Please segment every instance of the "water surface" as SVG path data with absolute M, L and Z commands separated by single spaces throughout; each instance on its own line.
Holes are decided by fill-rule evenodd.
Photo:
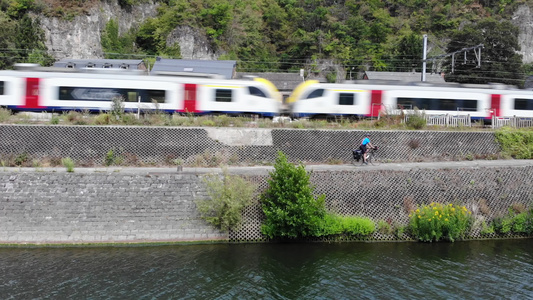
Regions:
M 0 248 L 0 299 L 55 299 L 60 298 L 83 299 L 281 299 L 441 299 L 459 298 L 468 299 L 533 299 L 533 239 L 478 241 L 426 244 L 418 243 L 254 244 L 215 244 L 144 247 L 62 248 Z

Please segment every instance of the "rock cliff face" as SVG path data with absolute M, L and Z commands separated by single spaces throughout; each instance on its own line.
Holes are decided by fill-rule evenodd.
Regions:
M 102 31 L 108 21 L 112 18 L 118 21 L 120 32 L 126 32 L 131 28 L 140 24 L 148 18 L 156 16 L 157 4 L 151 3 L 135 6 L 130 10 L 124 10 L 117 3 L 101 2 L 101 6 L 92 8 L 88 15 L 77 16 L 73 21 L 69 21 L 56 18 L 41 18 L 42 26 L 45 32 L 47 46 L 51 55 L 57 59 L 67 58 L 82 59 L 103 58 L 103 53 L 100 41 Z M 184 26 L 175 29 L 167 39 L 167 44 L 171 45 L 176 43 L 180 45 L 182 59 L 207 59 L 216 60 L 221 53 L 214 52 L 205 34 L 193 28 Z M 522 4 L 513 15 L 512 22 L 519 27 L 519 42 L 524 63 L 533 63 L 533 17 L 530 7 Z
M 101 45 L 101 33 L 110 19 L 115 19 L 119 25 L 119 33 L 126 32 L 131 28 L 139 25 L 149 18 L 157 16 L 157 4 L 151 3 L 134 6 L 131 10 L 124 10 L 116 3 L 102 2 L 100 7 L 95 7 L 90 10 L 89 14 L 78 16 L 73 20 L 69 21 L 57 18 L 49 18 L 41 17 L 41 23 L 45 33 L 47 47 L 51 55 L 56 59 L 68 58 L 79 59 L 94 59 L 103 58 L 103 51 Z M 169 36 L 167 40 L 168 45 L 180 44 L 182 59 L 199 59 L 216 60 L 219 55 L 212 50 L 206 35 L 191 27 L 182 26 L 175 29 Z
M 77 16 L 74 20 L 70 21 L 56 18 L 47 18 L 41 17 L 41 23 L 45 33 L 46 41 L 45 42 L 50 54 L 57 59 L 67 58 L 80 59 L 90 59 L 103 58 L 103 53 L 100 41 L 101 39 L 101 33 L 110 19 L 115 19 L 119 25 L 119 32 L 126 32 L 133 26 L 140 24 L 148 18 L 156 16 L 156 5 L 152 3 L 135 6 L 129 11 L 123 10 L 115 1 L 114 3 L 102 2 L 100 7 L 93 7 L 88 15 Z
M 531 12 L 531 8 L 526 5 L 521 5 L 514 14 L 511 22 L 519 28 L 519 32 L 518 41 L 522 51 L 518 52 L 523 55 L 523 63 L 529 63 L 533 62 L 533 16 Z

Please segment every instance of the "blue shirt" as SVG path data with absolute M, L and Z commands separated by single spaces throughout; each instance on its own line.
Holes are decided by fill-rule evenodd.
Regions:
M 362 141 L 362 145 L 366 145 L 366 144 L 370 143 L 370 139 L 368 137 L 364 138 L 364 140 Z

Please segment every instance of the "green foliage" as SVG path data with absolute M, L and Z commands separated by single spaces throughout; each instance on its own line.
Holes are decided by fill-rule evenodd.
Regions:
M 17 166 L 21 166 L 27 162 L 29 161 L 29 157 L 27 153 L 25 152 L 16 156 L 14 163 Z
M 438 203 L 432 203 L 429 205 L 424 205 L 418 208 L 409 215 L 409 228 L 414 237 L 420 241 L 427 242 L 447 240 L 452 242 L 459 238 L 463 238 L 473 223 L 473 219 L 469 210 L 464 206 L 455 206 L 452 204 L 445 205 Z
M 106 166 L 110 166 L 114 164 L 115 159 L 114 158 L 114 154 L 113 150 L 109 150 L 106 154 L 105 156 L 104 163 Z
M 61 161 L 64 167 L 66 168 L 67 172 L 74 172 L 75 163 L 74 162 L 70 157 L 66 157 L 68 158 L 63 158 Z
M 111 115 L 117 119 L 117 120 L 122 117 L 123 117 L 125 113 L 124 100 L 122 97 L 116 97 L 112 99 L 111 109 L 110 111 Z
M 496 131 L 495 134 L 496 140 L 500 146 L 503 154 L 510 156 L 517 159 L 533 159 L 533 129 L 517 129 L 508 127 L 504 127 Z
M 510 209 L 508 214 L 502 217 L 495 218 L 492 222 L 492 227 L 496 233 L 501 234 L 506 234 L 510 233 L 532 235 L 533 233 L 533 209 L 528 210 L 523 212 L 518 212 Z
M 1 107 L 0 108 L 0 123 L 3 123 L 9 120 L 12 114 L 11 110 Z
M 451 53 L 465 48 L 484 44 L 482 56 L 483 60 L 479 68 L 473 51 L 467 52 L 467 59 L 465 62 L 463 57 L 454 56 L 462 63 L 455 62 L 454 72 L 447 75 L 446 80 L 453 82 L 484 84 L 491 82 L 496 82 L 514 85 L 522 85 L 523 81 L 522 56 L 517 52 L 521 49 L 518 43 L 518 27 L 514 25 L 509 21 L 501 21 L 491 18 L 485 18 L 475 23 L 471 24 L 455 31 L 451 37 L 451 41 L 448 45 L 447 52 Z M 452 63 L 451 58 L 447 62 L 447 69 L 450 73 Z M 469 45 L 465 45 L 465 41 L 469 41 Z
M 317 197 L 313 196 L 314 187 L 310 185 L 309 176 L 302 164 L 296 166 L 288 162 L 285 154 L 279 151 L 278 156 L 274 165 L 275 170 L 270 173 L 270 179 L 267 180 L 269 186 L 261 196 L 262 206 L 266 219 L 261 229 L 263 234 L 270 238 L 293 238 L 314 236 L 318 236 L 322 235 L 322 222 L 326 214 L 325 205 L 325 195 L 321 195 Z
M 375 231 L 375 223 L 371 219 L 362 217 L 352 216 L 341 216 L 330 213 L 326 213 L 321 223 L 321 229 L 317 236 L 345 235 L 362 237 L 370 235 Z
M 196 201 L 201 218 L 218 228 L 224 231 L 234 230 L 240 228 L 242 221 L 242 212 L 244 208 L 252 203 L 254 193 L 257 187 L 256 185 L 236 175 L 231 175 L 224 168 L 222 176 L 216 175 L 210 175 L 204 178 L 204 180 L 209 198 Z
M 417 108 L 416 107 L 413 114 L 409 114 L 407 119 L 406 122 L 406 126 L 411 129 L 414 129 L 419 130 L 425 128 L 427 124 L 427 122 L 423 114 L 419 112 Z

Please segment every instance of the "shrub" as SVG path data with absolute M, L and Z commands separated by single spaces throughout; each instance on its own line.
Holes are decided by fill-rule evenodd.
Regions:
M 495 232 L 501 234 L 513 233 L 518 234 L 525 234 L 529 235 L 533 234 L 533 209 L 527 210 L 529 211 L 518 212 L 510 207 L 509 212 L 506 216 L 495 218 L 492 222 L 492 226 Z
M 269 174 L 271 178 L 267 180 L 269 186 L 261 196 L 262 205 L 262 209 L 265 214 L 266 219 L 261 229 L 262 233 L 270 238 L 281 237 L 295 238 L 300 237 L 319 236 L 323 234 L 323 224 L 326 213 L 325 206 L 325 195 L 321 195 L 317 197 L 313 196 L 314 186 L 310 186 L 309 175 L 302 164 L 296 166 L 288 162 L 286 156 L 279 150 L 274 166 L 275 170 Z
M 368 218 L 363 217 L 351 216 L 342 216 L 336 215 L 332 213 L 326 213 L 321 223 L 321 231 L 319 235 L 327 236 L 332 235 L 340 235 L 365 236 L 372 234 L 375 230 L 375 225 L 373 221 Z
M 409 128 L 419 130 L 419 129 L 423 129 L 427 124 L 427 122 L 423 115 L 416 113 L 411 115 L 410 115 L 406 121 L 406 126 Z
M 227 231 L 237 229 L 241 226 L 242 220 L 242 210 L 252 203 L 253 196 L 256 189 L 256 185 L 236 175 L 231 175 L 224 168 L 222 176 L 216 175 L 210 175 L 204 178 L 209 197 L 196 201 L 197 207 L 201 217 L 209 223 L 222 230 Z
M 521 129 L 514 129 L 505 127 L 501 129 L 496 131 L 495 134 L 496 140 L 499 144 L 504 154 L 511 156 L 518 159 L 529 159 L 533 158 L 533 130 Z
M 425 205 L 420 208 L 418 208 L 409 215 L 409 228 L 414 236 L 420 241 L 427 242 L 438 241 L 442 239 L 451 241 L 452 243 L 455 239 L 462 238 L 470 228 L 473 222 L 471 212 L 464 206 L 455 206 L 452 204 L 445 205 L 438 203 L 432 203 L 429 205 Z
M 70 158 L 68 157 L 61 160 L 61 161 L 63 165 L 67 170 L 67 172 L 74 172 L 74 165 L 75 167 L 74 161 Z
M 0 123 L 7 122 L 11 118 L 12 112 L 8 109 L 0 107 Z

